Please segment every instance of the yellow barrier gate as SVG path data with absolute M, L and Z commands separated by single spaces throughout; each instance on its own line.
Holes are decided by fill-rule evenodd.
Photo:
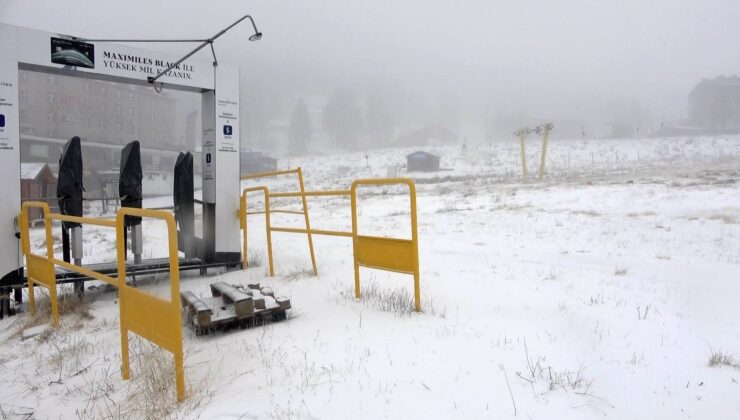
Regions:
M 52 312 L 52 323 L 55 327 L 59 326 L 59 320 L 55 265 L 107 283 L 119 288 L 119 299 L 122 357 L 122 378 L 130 379 L 130 370 L 128 348 L 128 332 L 130 331 L 173 353 L 175 361 L 176 384 L 178 401 L 184 400 L 185 396 L 180 301 L 179 296 L 179 267 L 176 230 L 174 217 L 170 212 L 135 208 L 120 208 L 115 219 L 79 217 L 51 213 L 47 204 L 42 202 L 24 202 L 21 211 L 21 239 L 22 251 L 25 256 L 28 275 L 29 305 L 31 312 L 35 313 L 34 285 L 42 285 L 49 290 Z M 167 301 L 126 285 L 126 274 L 124 223 L 125 216 L 132 216 L 161 219 L 166 222 L 168 231 L 171 292 L 171 300 Z M 116 229 L 116 241 L 118 265 L 118 273 L 116 278 L 79 266 L 55 258 L 54 253 L 51 226 L 53 220 L 109 227 Z M 47 253 L 46 257 L 31 252 L 28 213 L 28 208 L 42 208 L 44 218 Z
M 240 227 L 243 232 L 243 269 L 247 269 L 249 265 L 248 250 L 247 245 L 248 241 L 248 237 L 246 216 L 249 214 L 265 214 L 266 236 L 268 247 L 269 273 L 270 276 L 274 276 L 274 272 L 272 251 L 271 242 L 272 244 L 271 236 L 270 213 L 269 190 L 267 187 L 261 186 L 259 187 L 248 188 L 243 191 L 241 199 L 239 216 L 240 220 Z M 247 193 L 257 191 L 263 191 L 264 195 L 265 210 L 263 211 L 247 212 Z
M 269 263 L 269 270 L 270 276 L 274 276 L 271 242 L 271 232 L 275 231 L 299 233 L 306 233 L 308 240 L 310 254 L 314 275 L 317 275 L 317 269 L 312 237 L 312 233 L 316 233 L 310 229 L 310 222 L 306 198 L 307 192 L 305 191 L 301 167 L 280 171 L 258 173 L 241 176 L 242 180 L 254 179 L 291 174 L 297 175 L 300 190 L 296 192 L 270 194 L 269 189 L 264 186 L 245 189 L 242 195 L 242 201 L 240 211 L 241 225 L 244 232 L 244 248 L 243 265 L 248 267 L 247 240 L 247 224 L 246 219 L 247 213 L 246 202 L 246 193 L 259 190 L 264 191 L 265 199 L 266 228 L 267 232 Z M 304 215 L 305 225 L 305 229 L 283 228 L 270 226 L 270 213 L 279 213 L 300 214 Z M 274 210 L 270 211 L 270 197 L 301 197 L 303 211 L 299 212 L 284 210 Z M 258 214 L 263 212 L 253 212 L 250 214 Z
M 37 283 L 45 286 L 49 289 L 52 311 L 52 325 L 59 326 L 58 301 L 56 287 L 56 278 L 55 265 L 107 283 L 113 285 L 118 284 L 116 279 L 98 272 L 55 258 L 51 229 L 52 220 L 62 221 L 116 228 L 115 220 L 111 219 L 80 217 L 51 213 L 47 204 L 42 202 L 26 202 L 22 204 L 21 217 L 21 228 L 22 250 L 26 258 L 28 273 L 29 307 L 32 313 L 35 313 L 35 307 L 34 284 Z M 44 215 L 45 235 L 47 250 L 47 256 L 36 255 L 31 252 L 28 224 L 28 209 L 33 207 L 42 209 Z
M 353 181 L 351 189 L 352 225 L 355 277 L 355 298 L 361 297 L 359 270 L 360 266 L 409 274 L 414 276 L 414 292 L 415 308 L 417 312 L 421 311 L 419 275 L 417 223 L 416 192 L 414 183 L 411 179 L 401 178 L 389 178 L 385 179 L 366 179 Z M 403 184 L 409 186 L 412 239 L 405 239 L 358 235 L 357 206 L 357 186 L 375 186 L 392 185 Z
M 119 297 L 122 363 L 122 375 L 124 379 L 130 379 L 130 370 L 128 346 L 128 332 L 130 331 L 173 353 L 175 361 L 177 400 L 182 401 L 185 397 L 185 389 L 183 359 L 179 281 L 179 267 L 175 219 L 172 213 L 166 211 L 123 207 L 119 210 L 116 217 Z M 126 276 L 124 230 L 124 220 L 127 215 L 136 217 L 161 219 L 166 222 L 168 233 L 171 294 L 170 301 L 165 300 L 127 285 L 125 280 Z
M 312 239 L 312 235 L 340 236 L 353 238 L 353 248 L 355 268 L 355 294 L 358 299 L 361 295 L 359 281 L 359 266 L 410 274 L 414 276 L 414 294 L 416 311 L 421 311 L 419 276 L 416 196 L 415 185 L 411 179 L 401 178 L 370 179 L 356 180 L 350 190 L 305 191 L 303 181 L 301 168 L 245 175 L 242 180 L 271 177 L 294 173 L 298 175 L 300 190 L 296 191 L 271 193 L 267 186 L 247 187 L 243 192 L 238 215 L 244 238 L 243 251 L 243 267 L 248 268 L 248 255 L 247 216 L 251 214 L 265 214 L 268 255 L 269 259 L 269 275 L 274 275 L 271 232 L 298 233 L 306 233 L 309 239 L 309 245 L 314 275 L 317 271 Z M 412 236 L 411 240 L 403 239 L 367 236 L 359 235 L 357 231 L 357 187 L 365 185 L 370 186 L 397 185 L 404 184 L 409 187 L 411 206 L 411 224 Z M 311 229 L 306 197 L 318 197 L 321 196 L 351 196 L 352 232 L 329 230 Z M 304 214 L 306 229 L 271 226 L 270 213 Z M 289 197 L 301 197 L 303 212 L 270 209 L 271 198 L 286 198 Z M 266 210 L 249 212 L 247 206 L 247 192 L 263 191 Z
M 20 221 L 21 227 L 21 244 L 22 252 L 26 260 L 29 296 L 29 306 L 31 313 L 35 313 L 35 303 L 34 288 L 35 284 L 41 284 L 49 290 L 51 305 L 52 326 L 59 327 L 59 319 L 56 284 L 56 277 L 53 263 L 50 259 L 54 256 L 53 244 L 47 239 L 51 237 L 51 221 L 48 216 L 50 212 L 47 203 L 41 202 L 25 202 L 22 206 L 21 217 Z M 43 213 L 46 237 L 47 257 L 41 256 L 31 253 L 30 247 L 28 211 L 29 208 L 41 208 Z

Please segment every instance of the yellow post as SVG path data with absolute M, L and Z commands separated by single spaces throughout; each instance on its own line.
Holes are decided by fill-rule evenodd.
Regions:
M 245 188 L 242 194 L 242 202 L 240 209 L 241 226 L 243 230 L 243 237 L 244 241 L 243 250 L 243 267 L 245 270 L 248 266 L 248 248 L 247 244 L 248 240 L 247 231 L 248 226 L 247 217 L 249 213 L 247 210 L 247 195 L 249 192 L 262 191 L 264 195 L 265 211 L 265 223 L 267 246 L 269 269 L 269 275 L 274 277 L 274 272 L 272 248 L 270 216 L 270 198 L 271 198 L 269 190 L 266 186 L 256 186 L 258 187 Z
M 121 346 L 121 373 L 124 380 L 130 379 L 130 371 L 129 348 L 128 331 L 125 325 L 125 321 L 124 300 L 126 299 L 124 288 L 126 284 L 126 272 L 125 255 L 126 251 L 125 234 L 125 230 L 124 223 L 117 223 L 116 230 L 118 279 L 119 319 Z
M 299 180 L 300 189 L 305 221 L 306 228 L 309 245 L 312 264 L 314 275 L 317 275 L 317 268 L 315 258 L 314 250 L 310 225 L 309 216 L 305 191 L 301 167 L 297 167 L 297 172 Z
M 52 231 L 52 222 L 48 205 L 49 204 L 43 203 L 42 208 L 44 216 L 45 234 L 47 253 L 47 258 L 52 267 L 55 267 L 53 262 L 55 257 L 54 253 Z M 50 275 L 54 276 L 45 280 L 52 286 L 49 289 L 51 305 L 52 323 L 54 327 L 58 327 L 60 325 L 57 295 L 56 280 L 56 276 L 55 272 Z M 29 254 L 30 252 L 30 240 L 29 242 Z
M 541 155 L 541 160 L 539 170 L 539 178 L 543 178 L 545 164 L 549 133 L 553 126 L 553 125 L 548 123 L 544 125 L 544 130 L 543 143 Z
M 414 182 L 410 180 L 406 181 L 410 191 L 411 231 L 412 229 L 412 242 L 414 266 L 414 281 L 415 303 L 415 309 L 417 312 L 421 312 L 420 288 L 420 281 L 418 249 L 417 215 L 416 195 L 416 191 Z
M 174 356 L 176 378 L 177 400 L 181 401 L 185 398 L 184 361 L 182 345 L 182 329 L 179 286 L 179 268 L 176 226 L 174 216 L 170 212 L 146 209 L 130 208 L 123 207 L 119 210 L 116 217 L 119 299 L 122 353 L 122 375 L 124 379 L 130 379 L 130 371 L 128 345 L 128 331 L 132 332 L 171 352 Z M 170 277 L 171 295 L 169 300 L 162 299 L 135 288 L 129 287 L 126 283 L 126 269 L 124 257 L 125 245 L 123 238 L 125 216 L 132 216 L 160 219 L 166 221 L 168 237 L 169 271 Z
M 269 276 L 274 276 L 273 257 L 272 247 L 271 232 L 271 227 L 270 202 L 271 196 L 268 188 L 264 187 L 265 224 L 266 228 L 266 236 L 268 256 L 269 272 Z
M 59 317 L 55 274 L 53 270 L 54 264 L 54 254 L 50 211 L 47 203 L 43 202 L 26 202 L 22 204 L 20 223 L 22 252 L 25 257 L 28 274 L 29 306 L 31 313 L 35 313 L 35 303 L 34 284 L 33 277 L 37 274 L 41 283 L 49 289 L 50 297 L 52 324 L 55 328 L 59 326 Z M 30 244 L 28 210 L 30 208 L 42 208 L 45 230 L 45 234 L 47 253 L 46 257 L 32 255 L 30 248 Z M 39 272 L 32 273 L 32 267 L 38 267 L 38 263 L 31 263 L 32 257 L 47 259 L 48 265 Z
M 353 254 L 355 274 L 355 298 L 361 298 L 359 271 L 360 266 L 399 272 L 414 275 L 414 292 L 415 310 L 421 312 L 419 259 L 418 258 L 418 243 L 416 193 L 414 181 L 407 178 L 386 178 L 384 179 L 362 179 L 354 181 L 351 188 L 352 228 L 353 244 Z M 409 186 L 412 240 L 381 237 L 364 236 L 358 234 L 357 200 L 357 187 L 363 185 L 372 185 L 376 186 L 402 184 Z
M 26 261 L 28 283 L 29 301 L 29 307 L 31 314 L 35 314 L 35 300 L 33 280 L 29 270 L 30 264 L 29 260 L 30 251 L 29 228 L 29 223 L 27 211 L 27 206 L 23 204 L 21 211 L 20 223 L 21 239 L 21 249 Z
M 179 274 L 179 265 L 177 231 L 176 224 L 174 217 L 171 213 L 165 213 L 163 218 L 166 222 L 168 230 L 170 275 L 171 296 L 170 300 L 177 327 L 174 332 L 176 347 L 172 349 L 174 357 L 176 380 L 177 401 L 183 401 L 186 395 L 184 373 L 184 356 L 182 342 L 181 316 L 180 299 Z
M 242 229 L 243 237 L 243 261 L 242 266 L 245 271 L 248 267 L 248 260 L 247 237 L 248 239 L 247 230 L 247 214 L 246 216 L 247 208 L 247 194 L 244 190 L 240 202 L 240 211 L 239 215 L 240 219 L 240 224 Z
M 184 355 L 182 347 L 174 353 L 174 359 L 176 378 L 176 391 L 177 395 L 176 398 L 179 403 L 184 400 L 186 396 L 186 392 L 184 374 Z
M 527 170 L 526 159 L 525 146 L 526 130 L 520 130 L 519 133 L 521 153 L 522 167 L 523 178 L 527 178 Z
M 358 228 L 357 211 L 357 201 L 355 184 L 353 183 L 352 187 L 351 202 L 352 226 L 353 253 L 354 271 L 355 298 L 360 300 L 361 294 L 360 286 L 358 253 L 357 251 L 359 247 Z

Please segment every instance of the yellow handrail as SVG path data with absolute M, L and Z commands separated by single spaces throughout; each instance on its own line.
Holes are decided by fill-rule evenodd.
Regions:
M 247 228 L 247 194 L 250 192 L 263 191 L 264 195 L 266 234 L 269 265 L 269 275 L 274 276 L 271 235 L 270 222 L 270 193 L 268 188 L 264 186 L 260 186 L 243 189 L 240 205 L 240 222 L 243 233 L 243 269 L 248 268 L 248 250 L 247 246 L 248 241 Z
M 256 173 L 243 175 L 241 176 L 241 180 L 254 179 L 259 178 L 270 177 L 288 174 L 297 173 L 298 169 L 290 169 L 286 170 L 276 171 Z
M 181 401 L 185 398 L 184 359 L 182 341 L 179 275 L 179 267 L 176 223 L 173 214 L 169 211 L 123 207 L 117 213 L 116 219 L 119 297 L 122 363 L 122 378 L 130 379 L 130 370 L 128 346 L 128 331 L 133 332 L 140 336 L 173 353 L 175 361 L 177 400 Z M 126 285 L 125 242 L 124 238 L 125 228 L 125 216 L 131 216 L 164 220 L 167 225 L 171 295 L 168 301 Z
M 414 274 L 414 288 L 415 308 L 416 312 L 421 312 L 418 247 L 416 189 L 413 180 L 406 178 L 385 178 L 383 179 L 362 179 L 352 182 L 351 192 L 353 249 L 355 274 L 355 295 L 358 300 L 361 296 L 359 272 L 360 265 L 374 268 Z M 374 186 L 393 185 L 404 184 L 408 186 L 410 197 L 411 227 L 412 237 L 410 241 L 401 239 L 363 236 L 358 234 L 357 201 L 357 188 L 361 186 Z
M 59 266 L 78 273 L 109 283 L 119 288 L 119 299 L 122 357 L 122 378 L 130 379 L 128 344 L 128 331 L 132 331 L 165 349 L 173 353 L 175 360 L 176 384 L 178 401 L 185 399 L 185 392 L 179 288 L 179 268 L 176 225 L 174 217 L 171 212 L 165 211 L 124 207 L 118 211 L 115 219 L 90 218 L 50 213 L 48 203 L 28 201 L 22 204 L 20 222 L 22 252 L 25 256 L 28 275 L 29 305 L 31 312 L 35 314 L 35 303 L 34 288 L 36 283 L 49 288 L 52 311 L 52 325 L 59 327 L 59 317 L 55 266 Z M 168 231 L 171 296 L 168 301 L 131 287 L 126 284 L 125 241 L 125 226 L 124 221 L 126 216 L 131 216 L 162 219 L 166 222 Z M 116 278 L 55 258 L 51 230 L 52 220 L 62 221 L 116 228 L 116 239 L 118 274 Z M 42 208 L 45 227 L 47 255 L 42 257 L 31 252 L 28 213 L 29 208 Z
M 243 179 L 271 176 L 293 173 L 298 174 L 300 191 L 278 192 L 270 192 L 266 186 L 246 188 L 243 192 L 238 214 L 244 235 L 243 256 L 243 267 L 248 268 L 247 241 L 247 216 L 251 214 L 266 214 L 266 229 L 270 276 L 274 274 L 271 232 L 298 233 L 307 234 L 314 273 L 317 272 L 312 239 L 312 234 L 353 238 L 353 243 L 355 270 L 355 296 L 360 299 L 359 266 L 368 267 L 411 274 L 414 276 L 415 311 L 421 311 L 418 252 L 418 237 L 416 195 L 416 189 L 413 180 L 406 178 L 363 179 L 354 181 L 350 190 L 305 191 L 301 167 L 296 169 L 250 175 Z M 357 188 L 366 185 L 371 186 L 394 185 L 403 184 L 409 187 L 411 211 L 411 226 L 412 236 L 411 240 L 394 238 L 387 238 L 359 235 L 357 230 Z M 321 197 L 324 196 L 351 196 L 352 232 L 343 231 L 316 229 L 311 229 L 306 197 Z M 306 228 L 271 226 L 270 213 L 304 214 Z M 301 197 L 303 212 L 286 210 L 270 209 L 271 198 Z M 264 191 L 265 211 L 247 211 L 247 192 Z
M 306 192 L 303 180 L 302 169 L 299 167 L 293 169 L 245 175 L 240 179 L 249 179 L 270 177 L 288 174 L 296 174 L 298 178 L 299 188 L 299 192 L 277 193 L 270 193 L 269 189 L 265 186 L 248 188 L 243 191 L 239 210 L 238 214 L 243 231 L 243 268 L 248 268 L 247 239 L 247 225 L 246 216 L 254 212 L 247 212 L 246 192 L 261 190 L 264 191 L 265 203 L 266 225 L 270 276 L 274 275 L 271 239 L 271 231 L 278 231 L 270 226 L 269 213 L 303 214 L 306 228 L 305 231 L 308 240 L 310 256 L 314 275 L 317 275 L 317 268 L 311 230 L 306 195 L 317 194 L 317 192 Z M 297 212 L 286 210 L 278 210 L 270 211 L 269 206 L 270 200 L 274 197 L 301 197 L 303 212 Z M 318 192 L 319 196 L 323 192 Z
M 55 328 L 59 326 L 59 317 L 56 284 L 56 275 L 53 264 L 49 261 L 54 258 L 54 253 L 52 239 L 50 212 L 48 204 L 44 202 L 37 202 L 29 201 L 23 203 L 21 209 L 21 218 L 20 223 L 22 252 L 26 260 L 28 282 L 29 300 L 29 307 L 32 314 L 35 313 L 35 304 L 34 283 L 38 283 L 46 287 L 49 291 L 51 307 L 52 324 Z M 47 253 L 46 257 L 39 256 L 32 253 L 30 249 L 29 222 L 28 213 L 28 208 L 41 208 L 43 213 L 44 218 Z

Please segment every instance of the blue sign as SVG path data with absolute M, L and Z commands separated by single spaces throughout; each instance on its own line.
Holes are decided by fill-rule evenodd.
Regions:
M 209 164 L 211 163 L 211 153 L 207 153 L 206 156 L 206 163 Z
M 6 127 L 5 126 L 5 116 L 4 114 L 0 114 L 0 128 Z
M 232 135 L 232 133 L 233 129 L 231 125 L 224 125 L 223 128 L 223 134 L 228 136 Z

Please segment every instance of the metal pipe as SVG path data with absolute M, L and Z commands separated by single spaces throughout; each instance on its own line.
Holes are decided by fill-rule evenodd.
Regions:
M 314 196 L 350 196 L 352 191 L 346 190 L 329 190 L 327 191 L 306 191 L 302 193 L 300 191 L 290 192 L 283 192 L 271 193 L 270 196 L 274 198 L 297 197 L 305 196 L 309 197 Z
M 301 167 L 296 167 L 297 172 L 300 190 L 303 209 L 305 221 L 305 226 L 307 231 L 307 235 L 310 253 L 311 260 L 313 268 L 314 275 L 317 275 L 317 269 L 313 244 L 308 210 L 303 179 Z
M 155 76 L 147 78 L 148 82 L 153 84 L 158 79 L 193 55 L 207 45 L 211 44 L 218 38 L 233 27 L 248 18 L 252 24 L 256 35 L 258 35 L 261 39 L 261 34 L 257 29 L 255 22 L 250 15 L 246 15 L 222 30 L 212 37 L 202 41 L 202 43 L 177 61 Z M 214 63 L 216 59 L 214 55 Z
M 270 230 L 274 232 L 295 233 L 302 233 L 316 235 L 336 236 L 343 237 L 351 237 L 353 236 L 352 232 L 338 231 L 329 230 L 315 229 L 308 230 L 301 228 L 277 227 L 271 227 Z
M 544 132 L 542 148 L 541 155 L 541 160 L 539 170 L 539 178 L 542 178 L 544 174 L 544 170 L 545 166 L 547 149 L 548 143 L 549 134 L 553 126 L 550 124 L 546 124 L 544 127 Z
M 188 43 L 201 42 L 208 41 L 205 39 L 89 39 L 85 38 L 73 37 L 74 41 L 75 40 L 86 42 L 119 42 L 142 43 Z
M 48 214 L 48 218 L 52 220 L 72 222 L 75 223 L 96 225 L 99 226 L 111 227 L 116 228 L 116 223 L 115 219 L 94 218 L 63 215 L 55 213 Z
M 525 140 L 526 134 L 523 130 L 520 134 L 520 144 L 521 152 L 522 166 L 522 170 L 523 178 L 527 179 L 526 151 L 525 153 Z
M 256 173 L 243 175 L 239 178 L 242 180 L 261 178 L 288 174 L 297 173 L 297 169 L 288 169 L 286 170 L 276 171 Z M 272 196 L 273 194 L 269 194 Z
M 305 213 L 302 211 L 286 210 L 276 209 L 275 210 L 271 210 L 271 213 L 281 213 L 298 215 L 302 215 Z

